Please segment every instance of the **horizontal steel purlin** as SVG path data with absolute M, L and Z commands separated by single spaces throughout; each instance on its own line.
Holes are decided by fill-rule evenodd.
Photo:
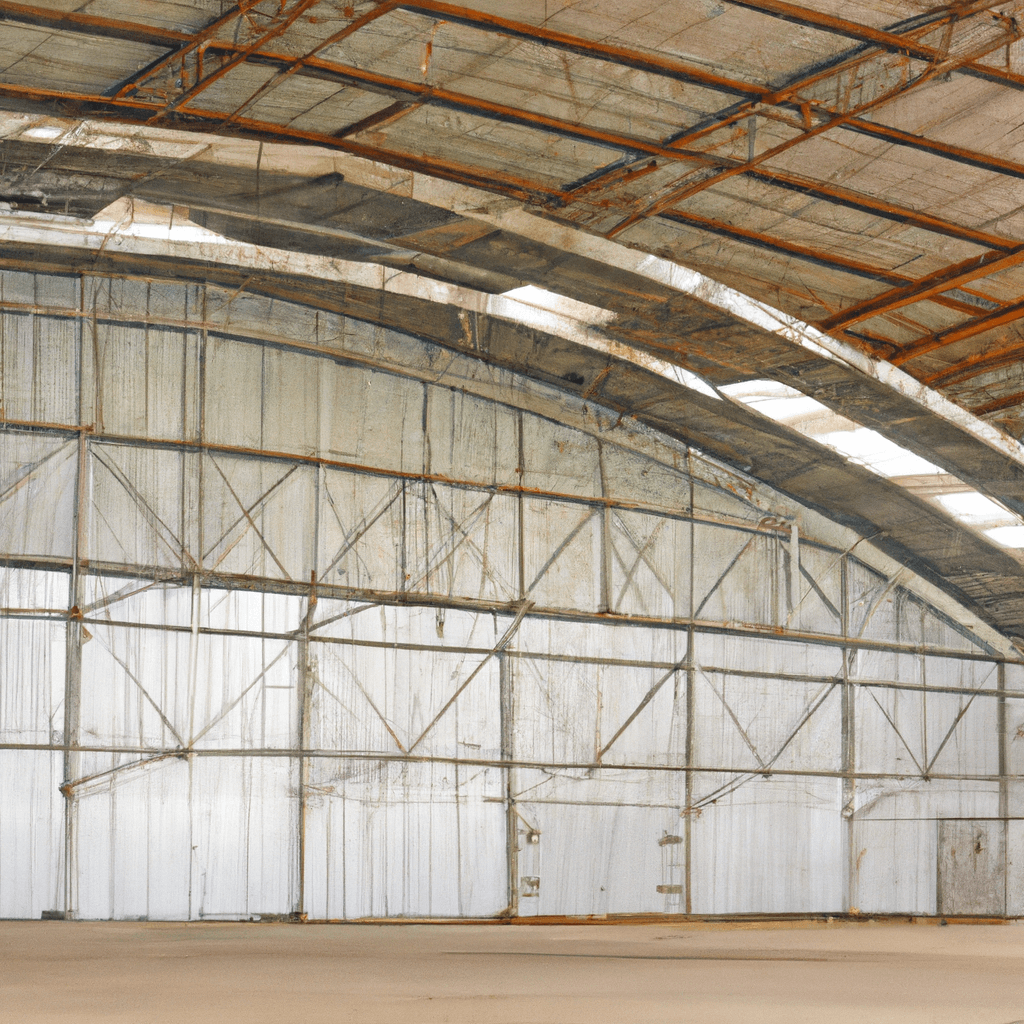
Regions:
M 202 588 L 253 591 L 304 596 L 316 595 L 318 600 L 331 599 L 364 603 L 369 606 L 443 608 L 493 614 L 516 615 L 520 601 L 501 602 L 409 591 L 378 591 L 362 588 L 212 572 L 185 572 L 161 566 L 82 561 L 79 570 L 83 576 L 106 576 L 129 579 L 146 578 L 191 589 L 195 581 Z M 770 625 L 686 618 L 665 618 L 601 611 L 586 611 L 534 606 L 527 613 L 526 618 L 556 621 L 593 622 L 614 626 L 677 630 L 689 626 L 703 633 L 741 637 L 764 638 L 833 647 L 991 663 L 1024 664 L 1024 656 L 1019 660 L 977 650 L 959 650 L 922 644 L 892 642 L 864 637 L 808 632 Z M 0 568 L 8 567 L 70 572 L 72 560 L 0 554 Z M 7 617 L 58 620 L 68 617 L 69 612 L 17 610 Z M 182 627 L 153 624 L 149 628 L 177 630 Z M 275 636 L 239 631 L 237 635 Z M 110 624 L 106 619 L 92 619 L 96 624 Z M 292 639 L 294 634 L 281 634 L 279 639 Z
M 614 668 L 619 667 L 680 671 L 698 670 L 705 674 L 780 682 L 819 684 L 834 681 L 835 675 L 819 675 L 764 671 L 686 661 L 678 662 L 562 654 L 509 648 L 502 653 L 511 660 L 532 661 Z M 83 625 L 117 630 L 163 632 L 216 637 L 265 640 L 297 643 L 303 640 L 304 626 L 287 632 L 145 622 L 78 616 Z M 398 651 L 458 654 L 485 657 L 491 654 L 490 648 L 315 635 L 318 624 L 312 623 L 309 628 L 308 643 Z M 930 694 L 941 693 L 970 696 L 1024 698 L 1024 690 L 999 690 L 974 686 L 932 685 L 850 675 L 848 681 L 854 687 L 889 689 Z M 46 610 L 12 609 L 0 607 L 0 619 L 30 619 L 36 621 L 64 621 L 70 614 L 62 610 Z M 897 652 L 905 656 L 934 657 L 996 664 L 996 660 L 973 653 L 919 648 Z M 606 616 L 599 613 L 599 621 L 606 622 Z M 785 642 L 789 637 L 775 637 Z M 542 611 L 534 617 L 545 617 Z
M 421 764 L 437 764 L 499 769 L 510 768 L 592 773 L 602 771 L 671 774 L 707 774 L 745 777 L 770 776 L 784 778 L 814 778 L 895 781 L 911 781 L 925 779 L 932 781 L 970 781 L 998 783 L 1002 777 L 997 773 L 969 773 L 871 772 L 813 769 L 786 769 L 767 767 L 666 764 L 635 762 L 593 762 L 554 761 L 392 753 L 380 751 L 336 750 L 285 747 L 221 748 L 207 747 L 185 748 L 87 744 L 77 745 L 0 742 L 0 750 L 25 750 L 59 753 L 133 754 L 164 759 L 213 758 L 273 758 L 286 759 L 305 758 L 358 762 Z M 1018 775 L 1011 774 L 1006 778 L 1019 779 Z
M 700 523 L 756 534 L 789 537 L 789 525 L 772 524 L 709 512 L 672 512 L 654 505 L 597 496 L 583 496 L 514 484 L 503 484 L 461 479 L 446 475 L 376 467 L 319 456 L 227 445 L 210 442 L 101 433 L 96 432 L 92 425 L 81 426 L 0 419 L 0 433 L 21 431 L 69 438 L 84 434 L 98 445 L 124 446 L 230 457 L 239 457 L 305 466 L 320 467 L 345 473 L 416 483 L 430 483 L 491 494 L 522 495 L 543 500 L 599 508 L 609 508 L 644 512 L 669 520 Z M 801 537 L 801 544 L 838 553 L 838 549 Z

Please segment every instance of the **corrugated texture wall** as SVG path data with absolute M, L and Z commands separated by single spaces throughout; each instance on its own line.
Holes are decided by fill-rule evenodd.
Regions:
M 910 912 L 1024 913 L 1023 794 L 1024 668 L 1004 661 L 915 593 L 910 573 L 886 578 L 853 553 L 772 511 L 764 488 L 553 389 L 396 333 L 239 292 L 136 280 L 3 274 L 0 294 L 0 917 L 34 917 L 51 910 L 88 918 L 231 918 L 296 913 L 321 918 L 649 913 Z M 967 876 L 937 877 L 959 842 L 983 846 Z

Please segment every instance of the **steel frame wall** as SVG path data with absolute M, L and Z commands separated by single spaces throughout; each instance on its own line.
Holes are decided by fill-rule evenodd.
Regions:
M 1024 670 L 922 599 L 909 571 L 883 577 L 856 555 L 750 500 L 757 487 L 682 451 L 674 469 L 593 433 L 564 426 L 529 409 L 542 385 L 498 371 L 484 383 L 522 404 L 476 398 L 460 358 L 402 335 L 335 318 L 329 329 L 345 333 L 346 353 L 297 351 L 288 338 L 308 338 L 310 311 L 218 289 L 140 281 L 5 274 L 0 342 L 0 765 L 14 783 L 0 800 L 0 916 L 36 916 L 44 910 L 89 917 L 244 917 L 291 913 L 318 918 L 630 913 L 934 912 L 937 818 L 1002 818 L 1012 852 L 1022 840 L 1019 737 L 1024 734 Z M 1024 865 L 1008 864 L 1004 912 L 1022 913 Z M 425 366 L 420 380 L 396 370 L 398 350 Z M 214 304 L 235 319 L 211 331 Z

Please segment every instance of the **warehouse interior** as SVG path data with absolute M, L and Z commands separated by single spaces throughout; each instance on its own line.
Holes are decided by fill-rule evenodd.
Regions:
M 0 779 L 0 919 L 73 922 L 694 922 L 888 919 L 1013 921 L 1024 906 L 1024 4 L 903 0 L 516 0 L 509 2 L 278 0 L 0 0 Z

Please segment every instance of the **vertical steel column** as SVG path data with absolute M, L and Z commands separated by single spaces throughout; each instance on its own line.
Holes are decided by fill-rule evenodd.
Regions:
M 201 321 L 202 327 L 198 336 L 198 345 L 195 422 L 194 437 L 199 446 L 196 456 L 196 491 L 194 507 L 197 516 L 196 551 L 195 568 L 192 581 L 193 588 L 192 615 L 193 633 L 189 667 L 189 698 L 190 710 L 188 772 L 189 883 L 188 916 L 192 919 L 194 911 L 193 902 L 197 864 L 194 828 L 193 796 L 194 790 L 194 758 L 191 751 L 194 733 L 194 707 L 198 660 L 198 637 L 196 633 L 201 611 L 201 589 L 205 544 L 205 453 L 202 446 L 205 440 L 205 409 L 208 326 L 207 291 L 205 286 L 200 286 Z M 183 521 L 187 519 L 190 509 L 183 510 Z M 183 488 L 182 497 L 183 505 L 187 501 Z
M 695 548 L 694 507 L 695 493 L 691 452 L 687 448 L 687 469 L 689 480 L 689 509 L 690 513 L 689 528 L 689 607 L 687 616 L 691 621 L 687 628 L 686 683 L 686 711 L 684 756 L 685 768 L 685 799 L 684 836 L 685 865 L 684 886 L 686 914 L 693 914 L 692 869 L 692 831 L 694 784 L 692 767 L 694 760 L 695 665 L 696 660 L 694 627 L 692 621 L 695 609 Z
M 497 653 L 499 673 L 501 760 L 506 763 L 503 769 L 505 777 L 506 814 L 507 905 L 506 916 L 519 917 L 518 842 L 518 828 L 515 801 L 515 771 L 511 764 L 514 759 L 514 700 L 512 668 L 505 651 Z
M 854 806 L 856 791 L 854 773 L 856 769 L 855 696 L 853 684 L 850 678 L 851 660 L 856 655 L 847 645 L 842 650 L 841 752 L 842 789 L 841 794 L 841 816 L 845 823 L 843 843 L 846 855 L 843 859 L 846 869 L 846 890 L 844 910 L 849 911 L 856 909 L 858 903 L 857 868 L 857 857 L 855 846 Z M 844 640 L 849 640 L 848 556 L 844 554 L 840 561 L 841 632 Z
M 1006 712 L 1006 678 L 1005 663 L 1000 662 L 997 667 L 997 690 L 999 695 L 997 701 L 998 759 L 999 787 L 999 814 L 1003 840 L 1003 915 L 1006 916 L 1009 910 L 1008 902 L 1008 865 L 1010 857 L 1009 816 L 1009 755 Z
M 522 410 L 517 410 L 516 420 L 517 428 L 517 471 L 519 484 L 517 510 L 518 508 L 518 597 L 520 601 L 525 600 L 527 588 L 525 566 L 525 526 L 524 522 L 525 506 L 525 498 L 522 485 L 525 471 L 524 431 Z
M 310 763 L 305 753 L 312 747 L 310 724 L 311 703 L 316 677 L 316 668 L 312 662 L 310 635 L 317 602 L 317 568 L 319 564 L 320 489 L 325 485 L 323 466 L 317 465 L 313 513 L 314 521 L 310 587 L 302 620 L 298 660 L 298 727 L 297 732 L 298 752 L 297 884 L 298 888 L 295 909 L 296 916 L 305 918 L 306 823 L 307 797 Z
M 684 758 L 686 767 L 685 778 L 685 808 L 684 831 L 685 871 L 684 887 L 685 891 L 685 914 L 693 914 L 692 881 L 692 832 L 694 784 L 692 767 L 694 758 L 695 667 L 695 637 L 694 628 L 691 623 L 687 631 L 686 685 L 686 729 Z
M 999 816 L 1005 820 L 1009 817 L 1009 739 L 1007 735 L 1006 694 L 1006 676 L 1005 663 L 1001 662 L 997 664 L 997 691 L 999 695 L 997 699 L 998 759 L 999 785 Z
M 310 710 L 314 673 L 310 660 L 311 655 L 310 638 L 311 621 L 316 609 L 316 570 L 311 573 L 311 585 L 303 613 L 298 656 L 298 718 L 297 741 L 298 772 L 297 795 L 298 803 L 297 826 L 297 891 L 295 903 L 295 914 L 301 918 L 305 916 L 306 813 L 306 802 L 308 782 L 309 762 L 304 753 L 310 746 Z
M 77 806 L 74 781 L 80 773 L 80 756 L 77 750 L 80 728 L 81 682 L 83 628 L 82 623 L 81 563 L 87 519 L 86 512 L 86 489 L 89 449 L 88 435 L 84 429 L 78 431 L 78 453 L 75 476 L 72 528 L 72 551 L 69 587 L 66 639 L 63 738 L 63 782 L 61 789 L 64 801 L 64 918 L 73 918 L 77 911 Z M 76 384 L 76 418 L 81 429 L 84 381 L 83 364 L 83 333 L 81 325 L 85 318 L 80 316 L 75 370 Z M 80 306 L 84 314 L 84 282 L 80 282 Z

